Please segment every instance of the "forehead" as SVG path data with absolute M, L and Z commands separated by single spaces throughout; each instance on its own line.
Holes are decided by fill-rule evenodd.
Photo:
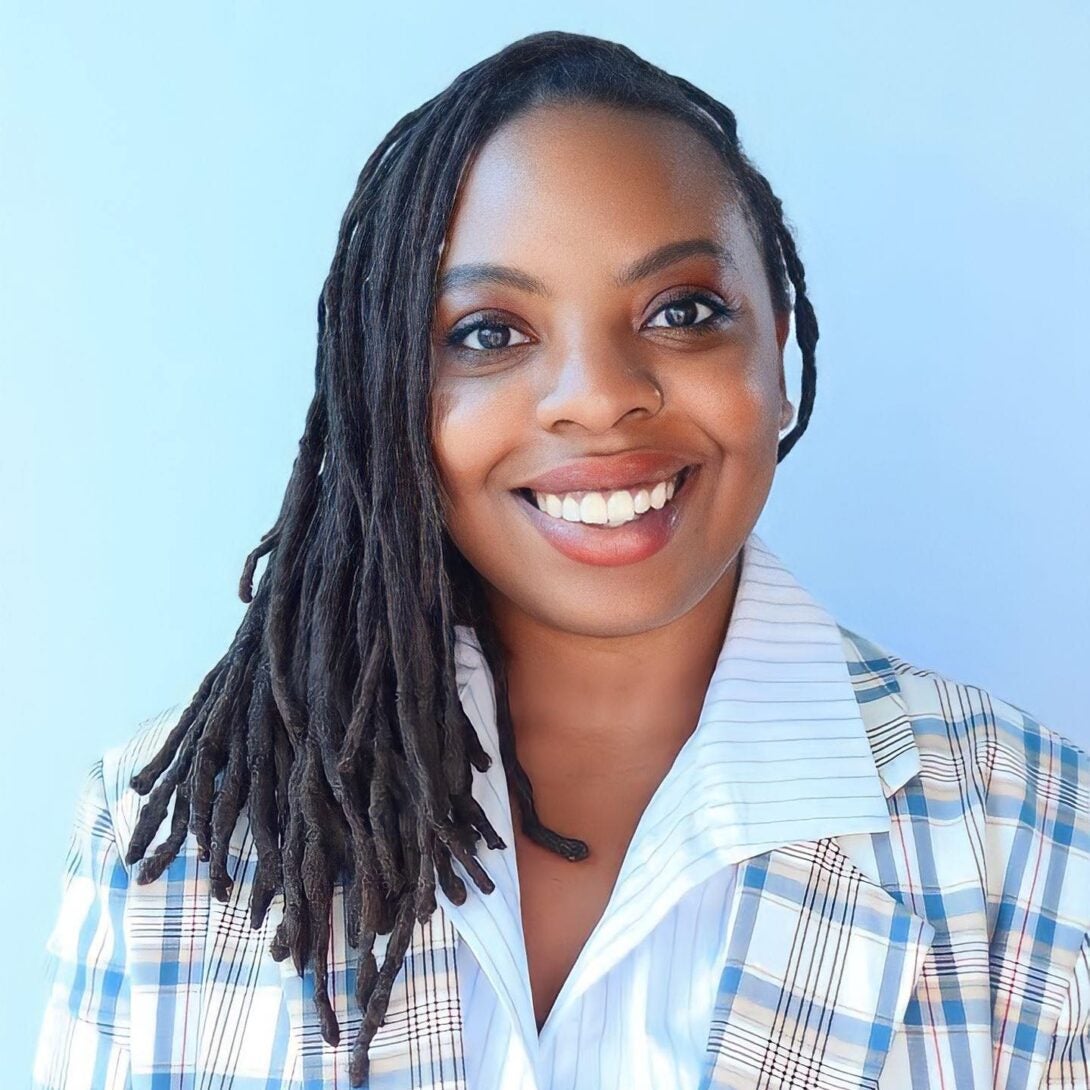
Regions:
M 558 269 L 616 267 L 655 246 L 685 238 L 706 237 L 724 243 L 742 266 L 754 263 L 758 256 L 725 164 L 704 138 L 685 123 L 654 113 L 596 105 L 540 106 L 502 125 L 480 147 L 463 176 L 444 247 L 441 271 L 456 263 L 502 261 L 520 264 L 556 265 Z

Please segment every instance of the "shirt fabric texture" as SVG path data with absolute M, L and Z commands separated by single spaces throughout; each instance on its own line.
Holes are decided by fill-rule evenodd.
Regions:
M 509 848 L 477 852 L 496 889 L 484 896 L 456 862 L 469 894 L 455 907 L 437 885 L 438 911 L 417 928 L 369 1054 L 371 1090 L 606 1090 L 610 1088 L 974 1088 L 1090 1088 L 1090 759 L 1073 743 L 987 691 L 908 664 L 835 622 L 755 533 L 746 541 L 734 610 L 697 724 L 641 817 L 610 898 L 538 1036 L 526 964 L 509 800 L 498 745 L 491 677 L 472 629 L 458 628 L 455 651 L 459 696 L 493 764 L 473 777 L 473 793 Z M 159 747 L 185 706 L 178 704 L 93 764 L 77 807 L 58 914 L 47 948 L 48 997 L 35 1060 L 33 1090 L 312 1090 L 349 1087 L 348 1059 L 360 1020 L 342 888 L 334 890 L 329 991 L 342 1032 L 336 1048 L 320 1036 L 311 978 L 267 953 L 284 904 L 277 896 L 261 929 L 250 930 L 247 906 L 256 857 L 245 811 L 232 837 L 229 864 L 236 881 L 228 904 L 214 899 L 191 837 L 159 881 L 140 887 L 122 855 L 144 800 L 127 783 Z

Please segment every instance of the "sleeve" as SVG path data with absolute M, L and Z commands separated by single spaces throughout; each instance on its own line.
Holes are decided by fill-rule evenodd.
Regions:
M 129 992 L 123 920 L 128 882 L 106 798 L 101 759 L 91 767 L 77 803 L 61 884 L 61 903 L 45 949 L 46 1005 L 38 1036 L 33 1069 L 33 1090 L 131 1090 Z
M 990 718 L 987 739 L 986 851 L 988 882 L 989 950 L 996 1085 L 1027 1083 L 1022 1070 L 1034 1072 L 1030 1082 L 1043 1090 L 1089 1090 L 1087 1033 L 1090 1028 L 1090 895 L 1090 758 L 1077 744 L 1014 706 L 990 697 L 996 714 Z
M 1090 1086 L 1090 933 L 1082 946 L 1072 979 L 1068 988 L 1054 1035 L 1041 1086 L 1043 1090 L 1088 1090 Z

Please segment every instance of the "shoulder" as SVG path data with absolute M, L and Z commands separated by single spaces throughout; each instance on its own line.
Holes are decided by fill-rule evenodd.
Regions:
M 898 713 L 882 715 L 881 722 L 898 720 L 918 755 L 918 770 L 888 801 L 900 841 L 912 845 L 915 872 L 907 884 L 978 889 L 989 918 L 993 958 L 1009 946 L 1013 957 L 1024 957 L 1023 944 L 1028 933 L 1042 952 L 1050 952 L 1056 963 L 1073 962 L 1090 929 L 1090 757 L 1075 741 L 1044 724 L 1030 712 L 981 687 L 914 664 L 841 627 L 847 664 L 866 721 L 868 704 L 877 701 Z
M 98 779 L 97 797 L 113 829 L 123 857 L 137 820 L 147 800 L 147 796 L 140 796 L 131 786 L 132 777 L 149 763 L 162 748 L 184 712 L 186 704 L 179 702 L 138 723 L 127 739 L 104 750 L 90 771 L 90 777 Z
M 921 773 L 926 771 L 929 763 L 970 760 L 973 766 L 960 769 L 959 776 L 973 778 L 1002 808 L 1001 799 L 1019 797 L 1038 806 L 1035 810 L 1018 809 L 1020 819 L 1039 824 L 1050 805 L 1061 804 L 1068 819 L 1090 836 L 1090 755 L 1071 738 L 1045 724 L 1031 712 L 982 687 L 908 661 L 841 625 L 846 660 L 860 704 L 884 695 L 895 695 L 913 728 L 913 736 L 921 756 Z
M 972 979 L 982 965 L 989 970 L 980 990 L 991 997 L 990 1020 L 1001 1052 L 1037 1057 L 1049 1086 L 1084 1085 L 1090 1049 L 1090 756 L 1079 745 L 1026 710 L 981 687 L 911 663 L 841 626 L 846 663 L 877 760 L 893 738 L 910 753 L 913 773 L 888 797 L 892 823 L 886 850 L 891 890 L 935 926 L 934 960 L 924 976 Z M 907 1021 L 924 1027 L 933 1016 L 930 1001 L 911 1008 Z

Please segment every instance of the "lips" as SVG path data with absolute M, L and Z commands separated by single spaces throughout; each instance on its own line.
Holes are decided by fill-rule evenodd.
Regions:
M 609 492 L 668 480 L 693 463 L 684 456 L 662 451 L 631 451 L 613 455 L 602 455 L 571 462 L 549 470 L 521 483 L 520 488 L 534 492 L 558 495 L 575 492 Z
M 692 502 L 690 479 L 698 473 L 695 467 L 690 472 L 682 474 L 675 491 L 660 507 L 652 506 L 633 518 L 597 525 L 555 516 L 540 508 L 534 501 L 533 493 L 523 489 L 514 490 L 519 511 L 552 547 L 567 558 L 580 564 L 611 567 L 630 565 L 648 559 L 666 547 L 681 525 Z M 588 493 L 599 498 L 602 493 Z M 565 503 L 572 497 L 568 492 Z

